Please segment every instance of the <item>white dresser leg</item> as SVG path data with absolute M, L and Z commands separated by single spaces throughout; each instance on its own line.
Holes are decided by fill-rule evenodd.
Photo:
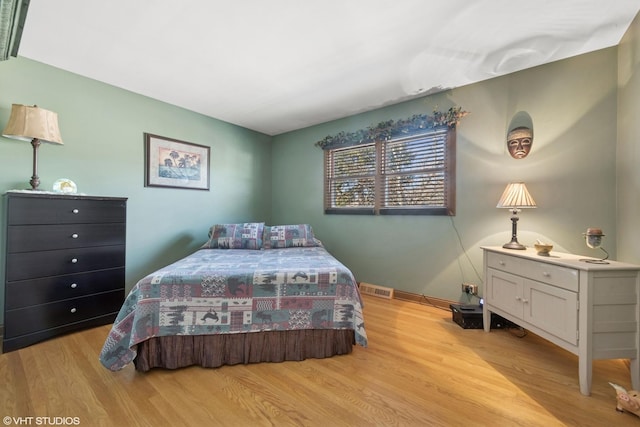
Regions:
M 636 358 L 634 359 L 630 359 L 630 363 L 631 379 L 632 388 L 635 390 L 639 390 L 640 388 L 640 359 Z
M 590 395 L 591 388 L 592 382 L 592 361 L 590 357 L 580 357 L 579 358 L 579 382 L 580 390 L 581 394 L 588 396 Z

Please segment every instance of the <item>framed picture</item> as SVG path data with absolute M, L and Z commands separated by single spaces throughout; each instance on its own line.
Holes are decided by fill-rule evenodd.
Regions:
M 209 190 L 210 177 L 209 173 L 210 167 L 210 147 L 191 143 L 148 133 L 144 133 L 145 151 L 145 187 L 164 187 L 203 190 Z

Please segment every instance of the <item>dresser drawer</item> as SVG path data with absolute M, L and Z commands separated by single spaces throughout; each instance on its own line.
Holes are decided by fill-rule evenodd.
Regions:
M 43 251 L 23 253 L 7 253 L 6 281 L 13 281 L 52 276 L 56 276 L 125 266 L 125 245 L 116 245 L 114 246 L 107 246 L 49 251 Z
M 124 299 L 124 292 L 120 290 L 65 300 L 53 303 L 5 311 L 5 337 L 10 338 L 35 332 L 44 329 L 57 327 L 63 325 L 82 321 L 110 313 L 119 311 Z
M 125 272 L 125 267 L 95 271 L 94 272 L 50 277 L 20 281 L 6 283 L 6 293 L 5 306 L 8 311 L 29 306 L 36 305 L 98 293 L 116 290 L 121 290 L 124 294 Z
M 521 275 L 521 266 L 524 262 L 519 258 L 499 253 L 490 252 L 486 252 L 486 257 L 487 265 L 492 268 L 513 274 Z
M 520 274 L 527 278 L 552 285 L 564 289 L 575 292 L 578 292 L 579 288 L 579 277 L 578 270 L 566 267 L 545 263 L 528 261 L 522 264 L 522 269 Z
M 126 236 L 125 223 L 106 223 L 104 224 L 80 224 L 58 225 L 19 225 L 9 226 L 7 232 L 8 249 L 13 253 L 22 252 L 39 251 L 97 246 L 124 245 Z
M 84 223 L 126 222 L 126 199 L 108 199 L 104 200 L 88 199 L 32 197 L 20 197 L 14 196 L 8 198 L 7 225 L 63 224 Z
M 578 270 L 567 267 L 559 266 L 547 263 L 539 262 L 499 253 L 487 252 L 487 266 L 495 269 L 549 284 L 578 293 L 579 285 L 579 277 Z

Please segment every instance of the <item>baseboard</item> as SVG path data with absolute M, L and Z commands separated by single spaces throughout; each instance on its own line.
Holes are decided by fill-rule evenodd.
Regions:
M 394 292 L 394 299 L 403 300 L 423 304 L 427 304 L 435 307 L 444 309 L 450 312 L 450 304 L 458 304 L 458 302 L 422 295 L 424 294 L 418 294 L 402 291 L 396 289 Z

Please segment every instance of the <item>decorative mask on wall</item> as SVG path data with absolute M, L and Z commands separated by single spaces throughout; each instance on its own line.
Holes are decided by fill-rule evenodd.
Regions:
M 507 137 L 507 147 L 510 155 L 515 159 L 521 159 L 526 157 L 530 152 L 533 142 L 533 124 L 530 116 L 525 112 L 520 111 L 516 114 L 511 121 Z
M 527 156 L 530 152 L 533 141 L 533 133 L 531 129 L 526 127 L 518 127 L 510 131 L 507 137 L 507 144 L 508 150 L 511 156 L 516 159 L 521 159 Z

